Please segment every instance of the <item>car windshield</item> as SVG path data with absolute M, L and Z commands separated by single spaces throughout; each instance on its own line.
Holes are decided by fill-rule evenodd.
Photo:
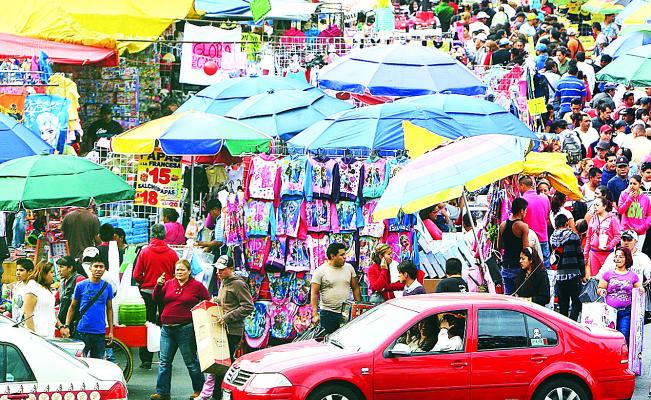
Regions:
M 376 348 L 393 333 L 403 326 L 418 314 L 417 312 L 403 308 L 390 304 L 382 304 L 366 312 L 357 318 L 345 325 L 328 337 L 328 342 L 336 346 L 359 351 L 370 351 Z

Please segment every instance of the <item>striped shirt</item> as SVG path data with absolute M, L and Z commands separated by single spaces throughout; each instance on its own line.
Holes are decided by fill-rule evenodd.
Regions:
M 562 78 L 558 81 L 556 93 L 556 97 L 560 99 L 560 113 L 562 114 L 571 110 L 571 101 L 575 98 L 583 98 L 587 96 L 587 93 L 584 82 L 580 80 L 575 76 L 567 75 Z

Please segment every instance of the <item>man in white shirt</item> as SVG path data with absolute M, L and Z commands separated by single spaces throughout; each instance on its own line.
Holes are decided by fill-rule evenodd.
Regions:
M 582 71 L 587 80 L 589 87 L 590 92 L 593 93 L 594 91 L 596 80 L 595 71 L 592 65 L 586 62 L 586 57 L 584 52 L 577 52 L 576 55 L 577 64 L 577 68 Z
M 621 235 L 621 246 L 630 250 L 633 258 L 633 265 L 630 269 L 637 274 L 642 283 L 647 283 L 651 278 L 651 259 L 646 254 L 639 250 L 637 245 L 638 241 L 638 236 L 636 232 L 632 230 L 626 230 Z M 598 278 L 602 278 L 607 271 L 615 269 L 614 258 L 615 252 L 611 252 L 605 260 L 603 265 L 596 276 Z
M 540 22 L 538 15 L 530 12 L 527 16 L 527 21 L 520 26 L 519 31 L 522 34 L 524 34 L 529 37 L 534 37 L 536 34 L 536 27 Z
M 599 140 L 599 133 L 591 125 L 592 119 L 585 113 L 581 113 L 582 118 L 580 119 L 579 126 L 574 129 L 581 139 L 581 142 L 589 144 Z

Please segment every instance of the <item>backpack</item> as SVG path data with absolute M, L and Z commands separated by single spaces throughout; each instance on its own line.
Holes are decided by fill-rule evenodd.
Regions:
M 268 343 L 271 321 L 268 311 L 271 303 L 266 301 L 254 302 L 254 311 L 244 319 L 244 324 L 245 340 L 248 346 L 255 349 L 265 347 Z
M 572 205 L 572 215 L 575 221 L 577 221 L 584 218 L 587 213 L 588 209 L 588 208 L 585 202 L 579 201 L 574 201 Z
M 294 303 L 299 306 L 303 306 L 309 303 L 310 301 L 311 275 L 307 273 L 296 273 L 290 284 L 289 293 L 290 300 Z
M 270 331 L 271 337 L 278 339 L 291 339 L 295 336 L 294 325 L 294 321 L 299 308 L 296 305 L 290 302 L 281 305 L 275 304 L 270 305 L 268 313 L 270 317 L 271 323 Z
M 546 76 L 538 72 L 536 72 L 533 77 L 534 94 L 534 98 L 544 97 L 546 104 L 549 100 L 550 96 L 550 85 L 548 80 Z
M 570 132 L 565 133 L 562 148 L 561 150 L 567 155 L 567 163 L 571 165 L 576 165 L 581 161 L 582 157 L 582 145 L 578 136 Z
M 275 304 L 282 304 L 286 303 L 289 299 L 289 292 L 290 288 L 294 275 L 287 273 L 267 273 L 272 302 Z

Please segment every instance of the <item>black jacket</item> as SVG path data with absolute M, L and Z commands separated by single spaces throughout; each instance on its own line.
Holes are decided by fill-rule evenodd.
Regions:
M 528 277 L 526 277 L 526 273 L 523 269 L 515 280 L 515 287 L 518 289 L 513 293 L 519 297 L 524 297 L 531 298 L 534 303 L 545 306 L 549 302 L 550 298 L 550 288 L 549 279 L 545 267 L 541 265 Z

